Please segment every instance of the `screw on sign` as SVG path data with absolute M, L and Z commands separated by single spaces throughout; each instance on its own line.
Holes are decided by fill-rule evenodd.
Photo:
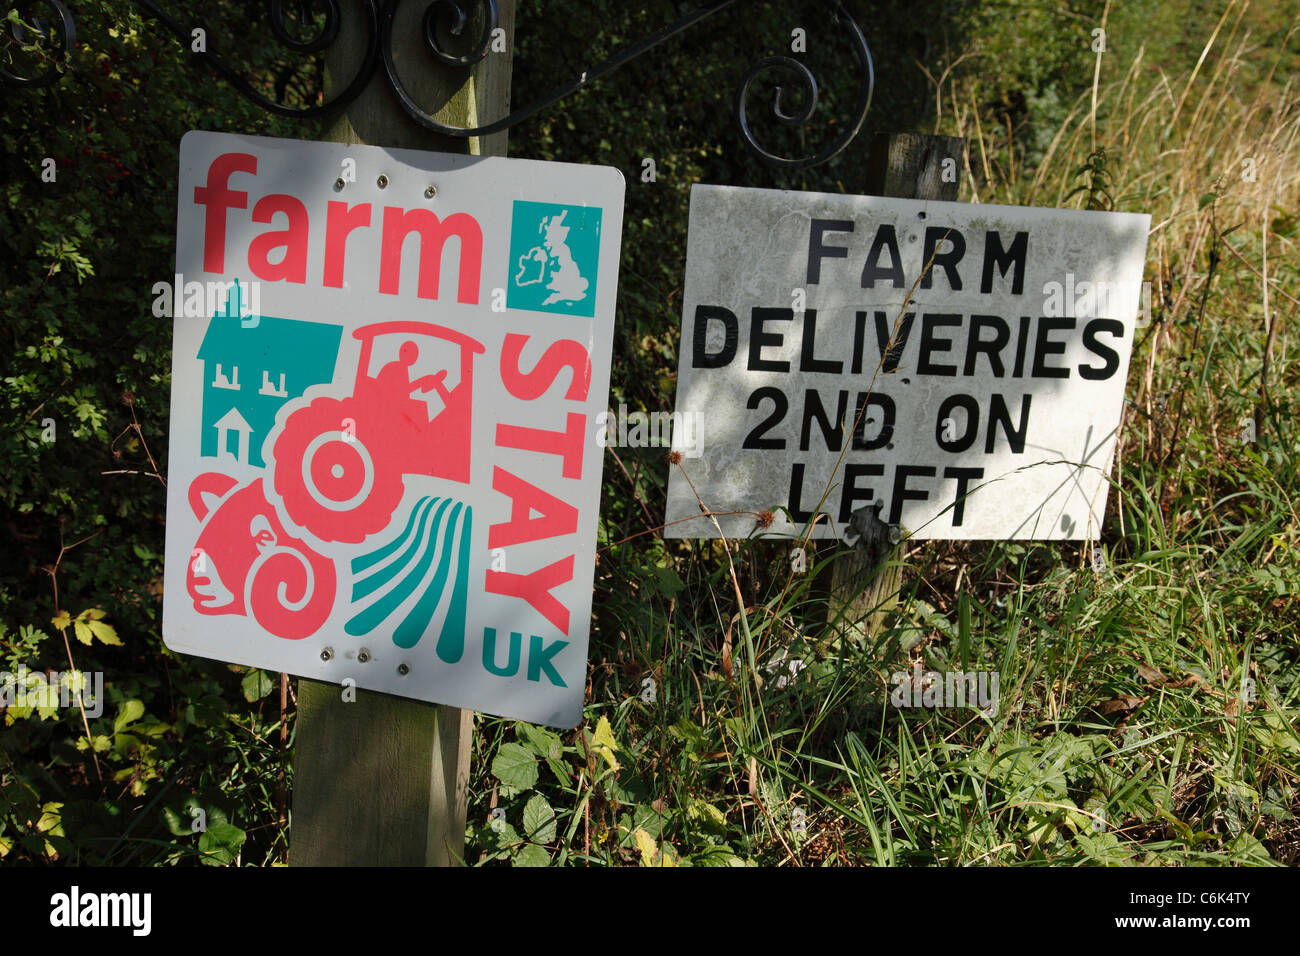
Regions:
M 227 288 L 258 282 L 260 314 L 249 320 L 232 300 L 200 317 L 175 317 L 168 540 L 169 585 L 164 592 L 164 637 L 174 649 L 337 683 L 543 723 L 572 727 L 581 718 L 602 460 L 593 425 L 608 392 L 623 193 L 622 174 L 606 168 L 195 132 L 182 141 L 176 272 Z M 494 311 L 485 290 L 503 289 L 504 311 Z

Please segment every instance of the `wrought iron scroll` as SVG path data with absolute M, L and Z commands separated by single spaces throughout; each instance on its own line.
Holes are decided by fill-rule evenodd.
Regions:
M 476 137 L 507 130 L 590 85 L 670 39 L 686 31 L 739 0 L 708 0 L 672 23 L 620 49 L 615 54 L 503 118 L 479 126 L 459 127 L 443 124 L 414 100 L 396 69 L 393 47 L 394 21 L 402 0 L 361 0 L 367 34 L 363 61 L 347 85 L 327 101 L 306 107 L 290 106 L 264 96 L 233 68 L 207 49 L 194 54 L 248 99 L 275 115 L 309 118 L 346 105 L 362 93 L 381 61 L 385 78 L 405 111 L 415 122 L 432 131 L 448 137 Z M 779 168 L 795 169 L 819 165 L 842 151 L 860 130 L 868 112 L 874 87 L 874 67 L 871 53 L 860 28 L 838 0 L 821 0 L 835 27 L 852 46 L 858 72 L 854 105 L 838 137 L 814 153 L 800 157 L 783 157 L 763 146 L 750 123 L 750 107 L 759 77 L 790 76 L 798 88 L 801 107 L 791 110 L 781 102 L 787 87 L 776 86 L 770 117 L 780 126 L 799 127 L 811 123 L 820 99 L 817 79 L 805 63 L 788 56 L 771 56 L 758 60 L 743 76 L 733 104 L 742 137 L 764 162 Z M 469 69 L 488 55 L 499 20 L 498 0 L 430 0 L 420 22 L 425 46 L 435 59 L 449 68 Z M 338 0 L 297 0 L 302 21 L 318 19 L 312 14 L 323 5 L 324 23 L 310 38 L 294 36 L 286 25 L 285 0 L 268 0 L 271 29 L 278 42 L 294 52 L 313 55 L 329 47 L 339 36 L 341 17 Z M 188 47 L 192 29 L 170 15 L 155 0 L 137 0 L 138 5 Z M 70 13 L 61 0 L 35 0 L 31 5 L 53 10 L 60 24 L 64 60 L 72 48 L 76 31 Z M 53 69 L 36 78 L 19 77 L 0 67 L 0 79 L 12 85 L 47 86 L 60 75 Z M 55 32 L 49 19 L 32 20 L 40 32 L 38 47 L 53 47 Z M 17 25 L 10 25 L 11 35 L 20 43 L 29 43 Z M 481 24 L 477 36 L 466 35 L 473 19 Z M 469 41 L 468 52 L 454 52 L 452 45 L 464 46 Z
M 782 71 L 795 75 L 803 89 L 804 108 L 795 113 L 786 113 L 781 106 L 782 87 L 778 86 L 775 91 L 772 112 L 778 123 L 790 127 L 806 125 L 810 121 L 818 103 L 818 87 L 814 73 L 803 63 L 789 56 L 769 56 L 758 61 L 746 73 L 737 94 L 735 107 L 737 120 L 744 138 L 767 164 L 780 168 L 797 169 L 819 165 L 841 152 L 858 134 L 868 112 L 874 88 L 874 64 L 870 50 L 858 25 L 839 2 L 831 0 L 825 4 L 852 44 L 860 72 L 856 101 L 851 114 L 851 121 L 840 136 L 811 156 L 799 158 L 786 158 L 770 152 L 761 145 L 750 127 L 747 114 L 748 100 L 753 83 L 766 72 Z
M 781 86 L 776 88 L 772 116 L 783 126 L 800 126 L 810 121 L 818 103 L 817 79 L 805 64 L 789 56 L 769 56 L 755 63 L 743 77 L 735 102 L 737 120 L 746 143 L 769 165 L 793 169 L 819 165 L 842 151 L 860 130 L 870 106 L 874 85 L 874 65 L 870 50 L 859 27 L 838 0 L 822 0 L 852 45 L 860 71 L 856 102 L 843 134 L 812 156 L 793 158 L 779 156 L 762 147 L 750 125 L 747 112 L 751 88 L 760 75 L 779 69 L 794 74 L 802 85 L 804 106 L 797 114 L 786 113 L 781 106 Z M 419 124 L 444 136 L 463 137 L 486 135 L 508 129 L 605 76 L 671 38 L 686 31 L 711 15 L 733 4 L 737 0 L 711 0 L 676 21 L 621 49 L 613 56 L 502 119 L 477 127 L 454 127 L 441 123 L 414 100 L 403 84 L 394 63 L 392 37 L 395 14 L 401 0 L 393 0 L 385 6 L 382 41 L 383 61 L 389 82 L 406 112 Z M 473 54 L 455 57 L 444 49 L 429 24 L 444 13 L 452 19 L 451 35 L 460 36 L 469 17 L 461 0 L 434 0 L 425 11 L 425 41 L 431 53 L 443 63 L 469 66 L 486 56 L 491 32 L 498 26 L 496 0 L 477 0 L 484 12 L 481 43 Z
M 68 8 L 59 0 L 40 0 L 39 3 L 28 4 L 22 9 L 45 8 L 53 13 L 55 20 L 34 13 L 29 13 L 23 18 L 33 29 L 35 35 L 29 41 L 26 28 L 19 22 L 9 22 L 8 29 L 12 41 L 22 46 L 33 46 L 49 65 L 44 74 L 28 77 L 18 75 L 0 66 L 0 80 L 12 86 L 27 87 L 48 87 L 60 78 L 62 67 L 70 55 L 76 41 L 74 20 Z M 56 31 L 55 19 L 59 25 Z M 56 41 L 56 33 L 61 38 Z
M 302 108 L 283 105 L 259 93 L 235 70 L 210 51 L 199 52 L 194 54 L 234 87 L 242 96 L 274 114 L 292 118 L 306 118 L 323 114 L 345 105 L 358 97 L 368 84 L 379 58 L 379 30 L 380 12 L 377 0 L 363 0 L 367 33 L 366 52 L 362 63 L 351 80 L 340 93 L 322 103 Z M 336 41 L 340 29 L 341 13 L 337 0 L 323 0 L 325 22 L 319 34 L 308 40 L 293 37 L 285 23 L 284 0 L 270 0 L 269 5 L 271 28 L 274 35 L 285 46 L 297 53 L 318 53 Z M 135 0 L 139 5 L 169 30 L 185 48 L 190 45 L 191 30 L 171 16 L 152 0 Z M 306 0 L 298 5 L 305 21 L 308 12 L 316 6 L 315 0 Z
M 508 129 L 591 84 L 671 38 L 682 33 L 712 14 L 732 4 L 737 0 L 711 0 L 674 22 L 625 47 L 613 56 L 501 119 L 477 127 L 453 127 L 440 122 L 416 103 L 404 86 L 394 64 L 392 42 L 393 21 L 401 0 L 391 0 L 386 7 L 382 39 L 383 61 L 389 82 L 406 112 L 419 124 L 442 135 L 456 137 L 482 136 Z M 459 0 L 433 0 L 426 12 L 425 23 L 435 10 L 454 11 L 453 16 L 462 24 L 467 18 L 464 3 Z M 489 35 L 497 26 L 497 10 L 495 0 L 477 0 L 487 13 L 484 31 Z M 425 41 L 431 53 L 443 63 L 452 62 L 435 35 L 426 30 Z M 469 66 L 486 56 L 486 47 L 482 47 L 473 58 L 463 59 L 458 65 Z

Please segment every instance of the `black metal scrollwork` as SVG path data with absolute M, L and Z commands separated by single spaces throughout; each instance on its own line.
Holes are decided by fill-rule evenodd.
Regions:
M 347 104 L 359 96 L 369 82 L 379 58 L 379 27 L 380 13 L 377 0 L 361 0 L 366 17 L 367 45 L 363 61 L 350 82 L 340 93 L 323 103 L 301 108 L 284 105 L 268 98 L 257 91 L 235 70 L 210 51 L 202 50 L 193 54 L 230 83 L 242 96 L 274 114 L 294 118 L 303 118 L 317 116 Z M 325 11 L 325 23 L 318 36 L 308 39 L 293 37 L 285 23 L 284 0 L 269 0 L 272 32 L 280 42 L 295 52 L 312 53 L 320 52 L 336 40 L 340 29 L 341 16 L 337 0 L 323 0 Z M 171 16 L 152 0 L 136 0 L 137 4 L 166 27 L 187 49 L 191 48 L 191 30 Z M 315 0 L 300 0 L 298 5 L 299 19 L 307 23 L 314 19 Z
M 274 114 L 291 117 L 313 117 L 346 104 L 360 95 L 381 61 L 386 79 L 403 108 L 414 121 L 433 132 L 452 137 L 476 137 L 506 130 L 605 76 L 738 0 L 709 0 L 672 23 L 620 49 L 614 55 L 503 118 L 475 127 L 454 127 L 441 122 L 417 103 L 398 74 L 393 49 L 394 18 L 402 0 L 361 0 L 368 38 L 363 61 L 348 85 L 328 101 L 308 107 L 290 107 L 261 95 L 237 72 L 205 48 L 194 53 L 245 97 Z M 758 78 L 782 73 L 793 78 L 800 92 L 794 97 L 801 105 L 791 110 L 781 102 L 784 87 L 777 85 L 771 115 L 780 126 L 806 126 L 812 119 L 819 103 L 819 85 L 810 68 L 789 56 L 769 56 L 758 61 L 743 76 L 735 98 L 735 111 L 743 139 L 767 164 L 793 170 L 821 164 L 842 151 L 861 129 L 871 102 L 874 85 L 874 64 L 862 31 L 838 0 L 822 0 L 835 24 L 851 43 L 859 72 L 856 101 L 840 135 L 818 151 L 802 157 L 783 157 L 762 146 L 750 123 L 749 105 Z M 487 57 L 499 26 L 498 0 L 430 0 L 421 19 L 424 44 L 435 59 L 448 67 L 467 69 Z M 324 23 L 311 37 L 294 36 L 286 25 L 286 0 L 269 0 L 272 34 L 288 49 L 305 54 L 321 53 L 339 37 L 341 17 L 338 0 L 297 0 L 299 22 L 316 23 L 318 5 L 323 5 Z M 137 0 L 139 5 L 189 47 L 192 30 L 169 15 L 153 0 Z M 61 19 L 64 55 L 72 48 L 75 34 L 71 15 L 60 0 L 38 0 Z M 37 78 L 20 78 L 0 68 L 0 79 L 15 85 L 41 86 L 53 83 L 59 74 L 52 70 Z M 41 46 L 52 46 L 53 30 L 44 25 Z M 479 23 L 477 33 L 471 36 L 471 22 Z
M 341 14 L 336 0 L 324 0 L 325 14 L 325 22 L 319 35 L 312 39 L 303 40 L 291 35 L 286 27 L 284 11 L 284 0 L 271 0 L 270 11 L 272 32 L 280 42 L 297 53 L 315 53 L 325 49 L 337 38 L 341 23 Z M 305 22 L 315 19 L 312 13 L 316 4 L 311 0 L 300 0 L 298 7 L 299 19 Z
M 20 22 L 9 22 L 9 32 L 12 40 L 21 46 L 34 48 L 38 57 L 51 64 L 42 74 L 30 77 L 20 76 L 0 66 L 0 78 L 9 85 L 23 87 L 47 87 L 60 78 L 62 65 L 70 55 L 75 43 L 75 24 L 68 8 L 59 0 L 39 0 L 39 3 L 27 3 L 18 8 Z M 49 8 L 59 24 L 56 31 L 55 21 L 34 12 L 35 7 Z M 23 22 L 33 27 L 34 36 L 29 37 Z M 56 33 L 61 38 L 56 41 Z
M 818 102 L 818 87 L 815 76 L 803 63 L 788 56 L 772 56 L 761 59 L 746 72 L 736 97 L 736 116 L 745 141 L 770 165 L 790 169 L 805 168 L 821 164 L 841 152 L 859 132 L 869 109 L 874 89 L 874 65 L 870 50 L 860 28 L 839 2 L 826 3 L 840 28 L 851 40 L 861 73 L 857 98 L 851 116 L 851 121 L 837 138 L 815 154 L 799 158 L 789 158 L 776 155 L 763 147 L 750 127 L 747 111 L 749 95 L 754 82 L 764 73 L 783 72 L 795 75 L 802 88 L 802 109 L 795 113 L 787 113 L 782 109 L 781 100 L 782 87 L 776 87 L 772 112 L 779 125 L 791 127 L 805 125 L 810 121 Z
M 457 0 L 433 0 L 426 9 L 422 22 L 426 44 L 437 59 L 445 65 L 457 67 L 470 67 L 486 57 L 489 51 L 494 33 L 499 26 L 499 9 L 497 0 L 485 0 L 481 4 L 484 10 L 483 25 L 477 46 L 465 55 L 455 55 L 448 52 L 440 34 L 444 31 L 457 40 L 461 38 L 469 21 L 469 16 L 462 3 Z M 394 12 L 397 4 L 392 4 Z

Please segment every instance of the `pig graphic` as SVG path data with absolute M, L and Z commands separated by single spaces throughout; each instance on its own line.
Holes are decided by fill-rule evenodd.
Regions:
M 336 573 L 333 563 L 284 531 L 274 509 L 266 500 L 260 478 L 239 489 L 236 479 L 217 473 L 203 473 L 190 484 L 188 501 L 201 526 L 187 573 L 187 589 L 196 611 L 203 614 L 251 615 L 262 628 L 280 638 L 296 640 L 311 636 L 324 624 L 333 606 L 336 590 Z

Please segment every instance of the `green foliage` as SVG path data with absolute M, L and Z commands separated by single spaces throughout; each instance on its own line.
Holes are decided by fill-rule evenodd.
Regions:
M 1075 175 L 1083 179 L 1083 183 L 1065 196 L 1066 201 L 1079 194 L 1084 196 L 1084 209 L 1106 211 L 1113 209 L 1114 201 L 1108 190 L 1111 176 L 1107 166 L 1106 148 L 1102 147 L 1089 154 L 1086 162 L 1075 171 Z
M 648 802 L 646 787 L 636 765 L 650 754 L 621 744 L 608 717 L 600 716 L 593 731 L 582 727 L 568 744 L 554 731 L 521 722 L 513 723 L 515 740 L 499 744 L 483 786 L 490 788 L 492 806 L 483 820 L 472 816 L 468 832 L 467 859 L 480 865 L 508 861 L 513 866 L 585 865 L 746 865 L 727 841 L 743 836 L 728 828 L 723 812 L 702 800 L 689 798 L 681 807 L 663 807 L 660 801 Z
M 283 854 L 283 833 L 277 835 L 274 774 L 282 759 L 268 738 L 272 721 L 260 716 L 270 677 L 256 672 L 242 679 L 225 667 L 165 651 L 159 635 L 171 325 L 151 315 L 152 283 L 173 277 L 176 153 L 183 133 L 192 128 L 228 128 L 275 135 L 303 135 L 304 128 L 268 117 L 193 63 L 189 52 L 131 5 L 90 2 L 75 7 L 78 40 L 61 81 L 46 89 L 12 90 L 0 133 L 0 312 L 6 317 L 0 336 L 0 451 L 7 464 L 0 482 L 0 655 L 6 671 L 102 673 L 106 698 L 103 716 L 83 718 L 79 708 L 6 708 L 0 735 L 0 856 L 74 863 L 200 862 L 199 849 L 177 855 L 161 812 L 165 800 L 210 786 L 224 792 L 225 811 L 212 810 L 201 861 L 267 861 Z M 274 67 L 282 53 L 268 30 L 243 23 L 252 6 L 225 2 L 205 7 L 213 36 L 239 37 L 239 57 Z M 20 49 L 6 30 L 2 55 L 19 74 L 42 69 L 42 54 Z M 232 832 L 262 828 L 246 844 Z M 73 617 L 62 605 L 90 608 Z
M 1076 546 L 1013 542 L 934 546 L 910 558 L 902 602 L 871 638 L 841 619 L 827 626 L 830 547 L 810 553 L 807 574 L 793 574 L 787 554 L 756 537 L 733 546 L 659 538 L 668 468 L 659 449 L 612 449 L 606 454 L 586 723 L 571 733 L 483 717 L 475 727 L 466 857 L 472 865 L 1026 864 L 1296 863 L 1297 595 L 1299 587 L 1294 360 L 1279 337 L 1259 442 L 1235 439 L 1259 392 L 1264 308 L 1250 264 L 1263 261 L 1266 215 L 1273 312 L 1298 295 L 1293 182 L 1263 201 L 1237 187 L 1221 94 L 1264 103 L 1300 64 L 1281 39 L 1291 18 L 1247 11 L 1243 23 L 1266 56 L 1209 55 L 1196 83 L 1189 78 L 1221 10 L 1172 11 L 1152 0 L 1112 6 L 1094 116 L 1092 35 L 1105 3 L 852 3 L 876 56 L 877 93 L 863 134 L 832 164 L 797 173 L 769 170 L 745 147 L 730 116 L 736 83 L 760 56 L 788 52 L 791 25 L 805 26 L 828 126 L 784 131 L 765 120 L 774 90 L 769 77 L 756 85 L 750 118 L 763 142 L 798 155 L 835 136 L 854 91 L 850 52 L 816 4 L 739 4 L 510 132 L 512 155 L 619 166 L 628 182 L 610 406 L 667 411 L 674 399 L 689 188 L 695 182 L 859 192 L 870 133 L 910 129 L 967 136 L 971 155 L 963 196 L 998 202 L 1151 210 L 1159 222 L 1154 329 L 1136 346 L 1124 442 L 1103 539 L 1111 566 L 1099 575 Z M 152 316 L 152 283 L 172 276 L 178 143 L 191 127 L 314 138 L 320 130 L 270 117 L 194 66 L 187 51 L 128 4 L 78 3 L 78 43 L 59 85 L 11 92 L 0 134 L 1 449 L 8 467 L 0 478 L 0 660 L 7 672 L 104 675 L 103 713 L 41 702 L 5 708 L 0 734 L 0 856 L 7 863 L 225 865 L 283 860 L 294 708 L 279 708 L 276 675 L 169 653 L 159 640 L 171 325 Z M 673 5 L 519 2 L 514 89 L 519 104 L 669 21 Z M 294 70 L 261 20 L 263 4 L 207 3 L 209 44 L 301 103 L 317 73 Z M 999 670 L 1003 700 L 998 712 L 901 710 L 888 705 L 888 675 L 912 666 Z M 1214 286 L 1203 285 L 1197 224 L 1222 258 Z M 1282 151 L 1286 106 L 1249 135 Z M 34 65 L 4 33 L 3 62 Z M 1215 319 L 1192 339 L 1200 299 Z M 1204 218 L 1251 222 L 1231 235 Z M 1175 125 L 1173 105 L 1184 86 L 1192 92 Z M 56 181 L 42 181 L 44 158 L 55 159 Z

